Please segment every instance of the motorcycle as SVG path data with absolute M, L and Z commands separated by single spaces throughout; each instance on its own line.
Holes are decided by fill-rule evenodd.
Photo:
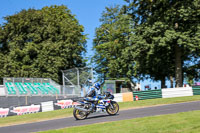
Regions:
M 113 95 L 109 92 L 105 92 L 105 95 L 106 97 L 97 101 L 90 101 L 85 99 L 87 98 L 84 98 L 75 102 L 79 103 L 78 104 L 78 105 L 74 107 L 73 114 L 74 118 L 77 120 L 82 120 L 87 118 L 89 114 L 94 113 L 101 113 L 106 112 L 110 115 L 115 115 L 117 114 L 119 110 L 119 106 L 117 102 L 113 101 L 114 97 L 114 95 Z M 96 105 L 95 106 L 95 107 L 92 106 Z

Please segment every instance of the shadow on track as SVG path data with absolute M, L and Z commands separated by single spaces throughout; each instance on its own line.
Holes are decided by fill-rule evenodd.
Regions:
M 101 115 L 91 116 L 83 120 L 96 119 L 101 118 L 106 117 L 104 118 L 109 117 L 114 117 L 119 115 L 120 114 L 113 115 L 103 114 L 105 115 Z M 78 119 L 78 121 L 79 121 L 79 120 Z
M 75 120 L 77 121 L 81 121 L 93 119 L 96 119 L 106 117 L 104 118 L 109 117 L 114 117 L 120 115 L 118 114 L 114 115 L 102 114 L 104 115 L 100 115 L 90 116 L 83 120 Z

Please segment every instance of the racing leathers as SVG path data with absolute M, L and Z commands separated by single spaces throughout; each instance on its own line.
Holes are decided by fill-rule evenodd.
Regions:
M 88 91 L 85 97 L 85 100 L 92 103 L 92 110 L 95 110 L 95 105 L 97 104 L 98 100 L 105 98 L 106 96 L 99 95 L 96 88 L 95 87 L 91 87 Z

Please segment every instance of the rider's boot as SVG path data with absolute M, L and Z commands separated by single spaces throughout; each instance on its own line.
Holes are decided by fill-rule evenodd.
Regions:
M 95 112 L 96 110 L 95 104 L 92 103 L 92 112 Z

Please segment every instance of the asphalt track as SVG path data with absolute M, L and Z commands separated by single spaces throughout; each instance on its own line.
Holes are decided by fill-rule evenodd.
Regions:
M 181 112 L 186 112 L 196 110 L 200 110 L 200 101 L 195 101 L 193 102 L 179 103 L 175 104 L 171 104 L 159 106 L 149 107 L 134 109 L 125 110 L 119 111 L 118 115 L 113 116 L 109 116 L 105 113 L 101 114 L 92 115 L 87 118 L 88 119 L 76 121 L 78 120 L 76 120 L 72 117 L 65 118 L 53 120 L 45 121 L 34 123 L 25 124 L 10 126 L 4 127 L 0 127 L 0 133 L 22 133 L 35 132 L 47 130 L 63 128 L 68 127 L 84 125 L 98 123 L 111 121 L 115 121 L 143 117 L 159 115 L 167 114 L 171 114 Z

